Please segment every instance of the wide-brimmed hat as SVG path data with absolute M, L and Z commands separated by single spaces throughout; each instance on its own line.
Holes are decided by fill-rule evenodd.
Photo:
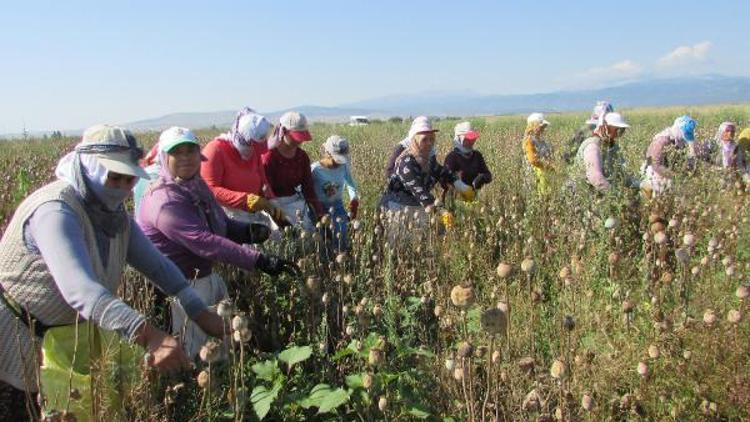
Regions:
M 604 115 L 604 123 L 609 126 L 620 128 L 628 128 L 631 126 L 626 123 L 623 116 L 619 113 L 615 112 L 611 112 Z
M 599 118 L 603 115 L 614 111 L 613 105 L 607 101 L 598 101 L 594 107 L 591 114 L 589 119 L 586 122 L 587 124 L 594 125 L 598 124 Z
M 140 177 L 148 178 L 148 174 L 139 166 L 138 162 L 143 155 L 143 150 L 138 146 L 136 138 L 130 131 L 120 127 L 102 124 L 90 127 L 83 133 L 82 140 L 76 147 L 79 152 L 94 155 L 99 163 L 110 172 Z
M 531 114 L 527 117 L 527 124 L 535 123 L 546 126 L 550 125 L 549 121 L 545 120 L 545 117 L 543 113 L 536 112 Z

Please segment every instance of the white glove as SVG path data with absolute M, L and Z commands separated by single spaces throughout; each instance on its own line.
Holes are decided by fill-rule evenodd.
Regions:
M 464 183 L 459 179 L 457 179 L 453 184 L 454 187 L 458 192 L 463 193 L 467 191 L 471 188 L 470 186 Z

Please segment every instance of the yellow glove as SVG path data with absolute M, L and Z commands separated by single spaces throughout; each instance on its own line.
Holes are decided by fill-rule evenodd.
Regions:
M 270 205 L 268 201 L 264 197 L 254 194 L 248 193 L 246 201 L 247 203 L 247 207 L 250 212 L 256 212 L 263 211 L 267 210 Z
M 453 228 L 455 223 L 455 219 L 453 214 L 447 210 L 442 212 L 441 217 L 441 221 L 444 227 L 449 230 Z
M 283 226 L 289 225 L 287 218 L 282 210 L 274 206 L 267 200 L 265 198 L 255 194 L 247 194 L 247 204 L 249 212 L 258 212 L 263 211 L 267 212 L 278 225 Z
M 468 188 L 468 189 L 463 192 L 460 193 L 462 200 L 466 202 L 473 202 L 476 198 L 476 191 L 471 187 Z

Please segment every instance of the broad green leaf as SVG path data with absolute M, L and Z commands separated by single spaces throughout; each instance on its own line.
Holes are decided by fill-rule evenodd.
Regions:
M 318 384 L 312 388 L 309 395 L 298 403 L 306 409 L 310 407 L 319 407 L 325 394 L 331 390 L 331 387 L 327 384 Z
M 333 361 L 337 361 L 347 356 L 358 353 L 356 350 L 356 345 L 352 345 L 350 342 L 350 345 L 345 348 L 338 350 L 331 359 Z M 353 343 L 356 340 L 352 340 Z
M 408 413 L 418 419 L 426 419 L 428 418 L 432 415 L 422 407 L 417 405 L 414 405 L 409 408 Z
M 271 405 L 276 399 L 281 388 L 281 384 L 276 384 L 273 389 L 270 390 L 266 387 L 262 385 L 256 386 L 251 393 L 251 401 L 253 409 L 257 417 L 261 420 L 268 414 Z
M 312 354 L 312 348 L 309 346 L 293 346 L 283 351 L 278 355 L 278 359 L 286 363 L 290 368 L 297 363 L 301 362 L 309 358 Z
M 276 360 L 267 360 L 256 363 L 252 366 L 252 370 L 260 379 L 272 382 L 280 373 L 277 362 Z
M 330 386 L 326 384 L 317 384 L 311 391 L 309 396 L 298 403 L 304 408 L 317 407 L 319 408 L 318 413 L 327 413 L 345 403 L 349 400 L 349 394 L 341 388 L 332 390 Z
M 331 391 L 325 395 L 319 409 L 318 414 L 327 413 L 335 409 L 345 403 L 349 400 L 349 393 L 341 388 L 338 389 Z
M 349 387 L 354 389 L 359 388 L 363 388 L 363 378 L 364 374 L 362 373 L 358 373 L 360 374 L 355 374 L 346 376 L 346 385 Z

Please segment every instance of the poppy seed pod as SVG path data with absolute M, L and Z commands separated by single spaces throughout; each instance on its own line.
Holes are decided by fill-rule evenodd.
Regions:
M 746 285 L 740 285 L 736 290 L 735 295 L 741 300 L 746 300 L 749 296 L 750 298 L 750 286 Z
M 460 285 L 455 285 L 452 290 L 450 294 L 451 300 L 454 306 L 461 308 L 466 308 L 472 305 L 474 301 L 474 292 L 472 287 L 464 287 Z
M 471 356 L 473 352 L 473 347 L 470 343 L 466 342 L 463 342 L 459 345 L 458 350 L 458 356 L 462 358 L 466 358 Z
M 232 319 L 231 324 L 232 330 L 240 330 L 248 327 L 248 323 L 246 318 L 240 315 L 237 315 Z
M 550 368 L 550 374 L 553 378 L 558 379 L 562 378 L 565 374 L 566 370 L 565 365 L 561 360 L 557 359 L 555 359 L 552 364 Z
M 208 387 L 210 377 L 208 371 L 204 370 L 203 370 L 198 374 L 197 379 L 197 383 L 200 388 L 204 389 Z
M 521 270 L 524 272 L 528 273 L 532 273 L 535 269 L 535 263 L 533 259 L 529 258 L 526 258 L 522 261 L 521 266 Z
M 492 335 L 501 334 L 505 333 L 507 325 L 507 315 L 502 311 L 496 307 L 485 310 L 480 317 L 481 326 L 486 333 Z
M 221 356 L 221 350 L 220 345 L 214 341 L 210 341 L 201 347 L 199 352 L 199 356 L 201 360 L 207 363 L 212 363 L 218 361 Z
M 513 269 L 512 265 L 502 262 L 500 263 L 499 263 L 496 270 L 497 274 L 500 278 L 505 278 L 509 277 L 512 273 Z

